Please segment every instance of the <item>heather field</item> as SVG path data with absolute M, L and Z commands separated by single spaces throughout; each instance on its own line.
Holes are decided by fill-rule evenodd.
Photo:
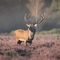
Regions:
M 23 42 L 22 41 L 21 45 L 17 45 L 15 40 L 14 35 L 8 34 L 0 34 L 0 60 L 60 60 L 60 35 L 58 34 L 48 34 L 42 35 L 44 34 L 39 35 L 41 34 L 36 34 L 32 44 L 30 47 L 29 43 L 27 47 L 25 47 Z

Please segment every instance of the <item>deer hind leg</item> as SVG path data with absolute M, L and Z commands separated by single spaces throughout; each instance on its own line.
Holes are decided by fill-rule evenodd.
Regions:
M 17 44 L 21 44 L 22 41 L 18 40 L 17 43 Z

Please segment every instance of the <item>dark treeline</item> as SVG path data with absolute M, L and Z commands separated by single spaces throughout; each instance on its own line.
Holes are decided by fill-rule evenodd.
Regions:
M 25 13 L 29 13 L 30 11 L 26 5 L 30 3 L 30 1 L 28 0 L 0 0 L 0 33 L 7 32 L 9 32 L 13 30 L 21 28 L 22 29 L 27 29 L 26 24 L 25 26 L 26 22 L 24 21 L 24 17 Z M 41 9 L 40 11 L 45 11 L 46 15 L 45 13 L 45 18 L 44 22 L 43 22 L 38 26 L 38 30 L 48 30 L 54 28 L 60 28 L 60 19 L 59 21 L 60 17 L 60 8 L 59 10 L 60 7 L 59 2 L 60 4 L 59 0 L 42 0 L 44 4 Z

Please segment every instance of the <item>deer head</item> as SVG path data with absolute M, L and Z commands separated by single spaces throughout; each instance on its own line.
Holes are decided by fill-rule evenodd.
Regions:
M 26 24 L 29 30 L 31 30 L 33 33 L 35 31 L 35 27 L 39 24 L 44 20 L 44 14 L 46 13 L 42 14 L 41 15 L 41 20 L 38 21 L 38 19 L 35 23 L 29 24 L 28 25 L 28 21 L 31 16 L 31 14 L 27 15 L 28 14 L 25 14 L 24 19 L 25 20 L 27 24 Z

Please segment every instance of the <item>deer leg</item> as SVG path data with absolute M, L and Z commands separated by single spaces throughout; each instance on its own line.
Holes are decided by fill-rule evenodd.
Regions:
M 31 45 L 32 43 L 32 41 L 26 41 Z
M 22 41 L 18 40 L 17 43 L 17 44 L 21 44 Z
M 31 46 L 32 42 L 32 41 L 29 42 Z
M 27 46 L 27 41 L 24 41 L 24 45 Z

